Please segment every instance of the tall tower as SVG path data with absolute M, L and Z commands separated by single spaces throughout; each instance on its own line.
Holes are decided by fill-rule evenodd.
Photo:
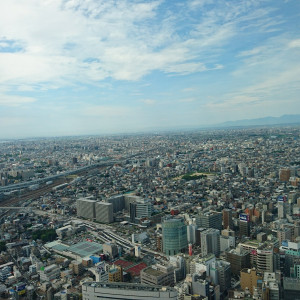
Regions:
M 232 210 L 230 209 L 224 209 L 223 212 L 223 228 L 226 229 L 233 229 L 232 212 Z
M 163 252 L 167 255 L 175 255 L 180 252 L 182 252 L 186 249 L 188 245 L 187 238 L 187 227 L 184 222 L 184 219 L 180 217 L 174 217 L 172 218 L 168 217 L 164 219 L 163 220 L 162 224 L 163 244 Z
M 214 256 L 219 256 L 220 254 L 220 232 L 218 229 L 210 228 L 208 229 L 207 229 L 201 233 L 201 250 L 202 256 L 204 256 L 210 253 L 212 253 L 216 255 Z

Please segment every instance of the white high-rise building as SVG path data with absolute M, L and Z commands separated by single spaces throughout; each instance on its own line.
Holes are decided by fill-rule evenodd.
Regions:
M 113 204 L 104 202 L 96 202 L 95 207 L 95 213 L 96 221 L 103 223 L 112 223 L 113 221 Z
M 82 217 L 88 219 L 92 219 L 92 221 L 95 217 L 95 207 L 96 201 L 85 198 L 81 198 L 76 201 L 77 211 L 77 216 Z

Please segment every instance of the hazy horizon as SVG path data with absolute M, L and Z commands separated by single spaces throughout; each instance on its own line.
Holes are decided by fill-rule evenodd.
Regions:
M 161 0 L 153 1 L 56 0 L 42 1 L 32 0 L 24 1 L 13 0 L 0 3 L 0 130 L 0 138 L 38 137 L 109 134 L 144 132 L 150 130 L 211 126 L 223 122 L 272 116 L 276 117 L 300 112 L 299 90 L 300 86 L 300 51 L 299 18 L 300 2 L 295 0 L 285 1 L 229 1 L 217 0 L 165 1 Z

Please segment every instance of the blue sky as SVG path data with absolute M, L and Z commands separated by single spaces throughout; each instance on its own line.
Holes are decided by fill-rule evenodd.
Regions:
M 241 119 L 300 113 L 300 0 L 283 1 L 275 0 L 197 0 L 185 1 L 67 0 L 11 0 L 0 2 L 0 138 L 136 132 L 161 129 L 194 127 Z

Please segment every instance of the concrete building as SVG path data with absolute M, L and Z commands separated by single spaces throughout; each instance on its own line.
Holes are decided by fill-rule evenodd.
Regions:
M 96 202 L 97 201 L 84 198 L 81 198 L 76 201 L 77 211 L 77 215 L 78 217 L 82 217 L 87 219 L 91 219 L 91 220 L 95 219 L 96 214 L 95 213 L 95 206 Z
M 165 218 L 162 223 L 163 245 L 163 250 L 166 255 L 176 255 L 177 253 L 184 252 L 187 248 L 188 244 L 187 241 L 187 228 L 184 222 L 184 219 L 180 217 L 176 217 L 172 218 Z
M 207 228 L 212 228 L 217 229 L 221 231 L 222 229 L 222 214 L 221 212 L 211 211 L 210 212 L 200 213 L 196 217 L 196 224 L 198 227 Z
M 56 279 L 60 277 L 60 271 L 59 267 L 55 264 L 52 264 L 52 265 L 45 267 L 44 267 L 39 271 L 38 272 L 40 276 L 40 280 L 41 282 L 50 281 L 54 279 Z
M 239 231 L 240 237 L 244 236 L 249 237 L 250 233 L 250 227 L 249 216 L 245 214 L 241 214 L 243 215 L 240 215 L 239 224 Z
M 103 253 L 106 254 L 107 254 L 112 258 L 114 258 L 118 256 L 119 254 L 119 249 L 117 245 L 109 242 L 107 242 L 102 244 L 103 249 Z
M 154 265 L 146 268 L 142 270 L 140 274 L 141 282 L 142 284 L 151 285 L 173 286 L 175 282 L 174 274 L 174 270 L 173 266 Z
M 211 253 L 218 257 L 220 254 L 220 230 L 211 228 L 206 230 L 201 233 L 201 252 L 203 256 L 207 255 Z
M 95 213 L 96 221 L 103 223 L 112 223 L 114 219 L 113 216 L 113 204 L 104 202 L 96 202 L 95 207 Z
M 262 295 L 263 299 L 274 300 L 280 300 L 280 290 L 279 286 L 280 286 L 279 282 L 280 282 L 280 276 L 278 276 L 279 278 L 276 278 L 276 274 L 275 273 L 265 272 L 264 274 L 262 288 Z
M 279 171 L 279 180 L 284 182 L 288 182 L 291 176 L 291 170 L 288 168 L 281 168 Z
M 199 275 L 195 274 L 193 274 L 192 279 L 192 294 L 197 295 L 204 297 L 208 297 L 209 295 L 209 282 L 205 280 L 201 279 L 201 278 Z
M 220 251 L 222 252 L 227 250 L 231 248 L 235 248 L 235 237 L 229 236 L 225 236 L 221 235 L 220 238 Z
M 72 261 L 70 265 L 69 264 L 69 268 L 73 271 L 73 273 L 77 275 L 81 275 L 84 269 L 84 268 L 81 262 L 75 260 L 73 261 Z
M 116 213 L 122 211 L 124 208 L 125 210 L 125 199 L 124 195 L 117 195 L 104 200 L 106 201 L 104 202 L 111 203 L 113 206 L 113 213 Z
M 233 229 L 232 211 L 231 209 L 223 209 L 222 213 L 223 215 L 223 228 L 226 229 Z
M 215 285 L 220 285 L 220 289 L 221 293 L 225 292 L 227 290 L 231 287 L 231 270 L 230 263 L 222 260 L 218 260 L 213 263 L 212 264 L 210 268 L 210 276 L 212 280 Z
M 159 299 L 162 300 L 177 300 L 177 292 L 175 289 L 168 287 L 155 286 L 151 286 L 139 284 L 115 283 L 87 282 L 82 284 L 82 299 L 85 300 L 109 300 L 107 299 L 116 300 L 155 300 Z
M 250 268 L 250 252 L 239 247 L 235 248 L 237 249 L 232 249 L 226 252 L 226 259 L 230 264 L 232 273 L 236 275 L 240 275 L 240 271 L 245 268 Z
M 258 280 L 262 280 L 262 276 L 254 269 L 242 269 L 240 273 L 241 277 L 240 278 L 240 282 L 242 290 L 249 289 L 250 292 L 253 296 L 254 289 L 257 288 Z
M 257 250 L 257 271 L 260 272 L 273 272 L 274 270 L 274 264 L 273 260 L 274 258 L 273 247 L 270 245 L 268 245 L 268 246 L 260 248 L 260 246 Z
M 284 299 L 300 299 L 299 292 L 300 294 L 300 279 L 297 278 L 285 277 L 283 279 L 283 293 Z
M 123 270 L 121 266 L 113 265 L 109 268 L 108 273 L 108 281 L 111 282 L 123 282 Z

